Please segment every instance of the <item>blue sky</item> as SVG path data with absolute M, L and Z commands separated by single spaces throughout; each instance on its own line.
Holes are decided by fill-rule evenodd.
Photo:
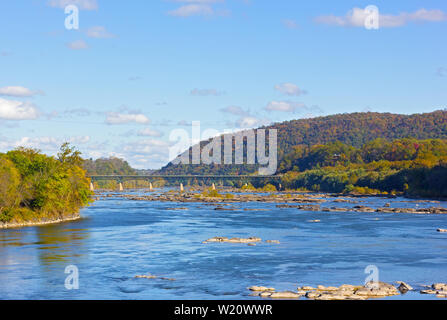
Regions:
M 125 158 L 136 168 L 158 168 L 168 161 L 171 130 L 178 128 L 189 130 L 190 121 L 201 121 L 202 129 L 213 128 L 218 130 L 254 127 L 271 122 L 348 112 L 369 111 L 401 113 L 422 113 L 445 108 L 447 104 L 447 1 L 342 1 L 180 0 L 40 0 L 0 1 L 0 153 L 21 145 L 40 149 L 53 155 L 63 141 L 70 141 L 87 157 L 119 156 Z M 364 27 L 364 8 L 373 4 L 380 10 L 379 29 L 370 31 Z M 66 30 L 64 6 L 74 4 L 79 10 L 79 30 Z

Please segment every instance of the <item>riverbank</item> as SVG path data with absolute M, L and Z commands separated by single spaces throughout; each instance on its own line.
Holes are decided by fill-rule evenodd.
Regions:
M 81 219 L 81 217 L 79 213 L 78 213 L 64 217 L 61 217 L 52 219 L 46 218 L 39 221 L 31 221 L 15 222 L 11 222 L 3 223 L 5 222 L 0 222 L 0 229 L 10 229 L 35 226 L 40 226 L 54 224 L 66 222 L 73 221 Z

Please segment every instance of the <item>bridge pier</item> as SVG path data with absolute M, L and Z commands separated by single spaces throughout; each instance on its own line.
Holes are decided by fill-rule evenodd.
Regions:
M 119 191 L 123 191 L 124 190 L 123 185 L 120 181 L 119 183 Z
M 149 184 L 149 190 L 152 191 L 153 191 L 153 187 L 151 181 Z

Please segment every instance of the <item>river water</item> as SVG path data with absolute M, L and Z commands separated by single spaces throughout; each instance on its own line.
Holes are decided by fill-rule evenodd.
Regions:
M 378 268 L 380 280 L 386 282 L 405 281 L 416 289 L 439 282 L 447 282 L 447 234 L 437 232 L 436 228 L 447 228 L 447 215 L 435 215 L 335 212 L 306 212 L 291 208 L 277 208 L 275 203 L 237 203 L 232 205 L 235 211 L 216 211 L 213 206 L 200 203 L 169 203 L 127 200 L 121 197 L 110 196 L 97 201 L 81 211 L 82 220 L 47 226 L 5 230 L 0 230 L 0 299 L 260 299 L 249 295 L 248 286 L 262 285 L 282 290 L 295 290 L 297 286 L 311 285 L 339 286 L 343 284 L 363 284 L 367 275 L 364 269 L 371 264 Z M 280 244 L 261 243 L 257 245 L 217 243 L 204 245 L 202 241 L 215 236 L 238 237 L 258 236 L 264 240 L 279 240 Z M 415 203 L 403 198 L 389 199 L 372 198 L 359 198 L 359 204 L 374 207 L 381 207 L 391 201 L 391 207 L 416 207 Z M 65 285 L 67 266 L 74 266 L 78 269 L 79 289 L 68 290 Z M 386 299 L 437 299 L 433 296 L 410 292 L 404 295 Z M 447 202 L 416 204 L 420 207 L 440 206 L 447 207 Z M 151 273 L 159 278 L 153 279 L 141 279 L 134 276 Z M 354 206 L 350 204 L 330 203 L 324 206 Z M 308 221 L 316 219 L 321 221 L 315 224 Z M 172 210 L 177 206 L 188 210 Z

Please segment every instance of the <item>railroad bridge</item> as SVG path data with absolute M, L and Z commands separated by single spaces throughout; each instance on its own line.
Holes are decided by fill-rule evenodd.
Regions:
M 119 189 L 123 191 L 123 182 L 131 180 L 144 180 L 149 182 L 151 187 L 152 182 L 162 179 L 171 182 L 180 182 L 180 186 L 182 190 L 184 181 L 200 181 L 214 187 L 215 184 L 219 184 L 223 185 L 224 181 L 240 181 L 241 183 L 262 182 L 267 183 L 267 182 L 275 184 L 277 187 L 282 188 L 280 183 L 282 175 L 274 175 L 270 176 L 262 175 L 157 175 L 153 175 L 92 175 L 88 177 L 91 179 L 90 189 L 93 190 L 93 182 L 103 180 L 115 180 L 119 185 Z

